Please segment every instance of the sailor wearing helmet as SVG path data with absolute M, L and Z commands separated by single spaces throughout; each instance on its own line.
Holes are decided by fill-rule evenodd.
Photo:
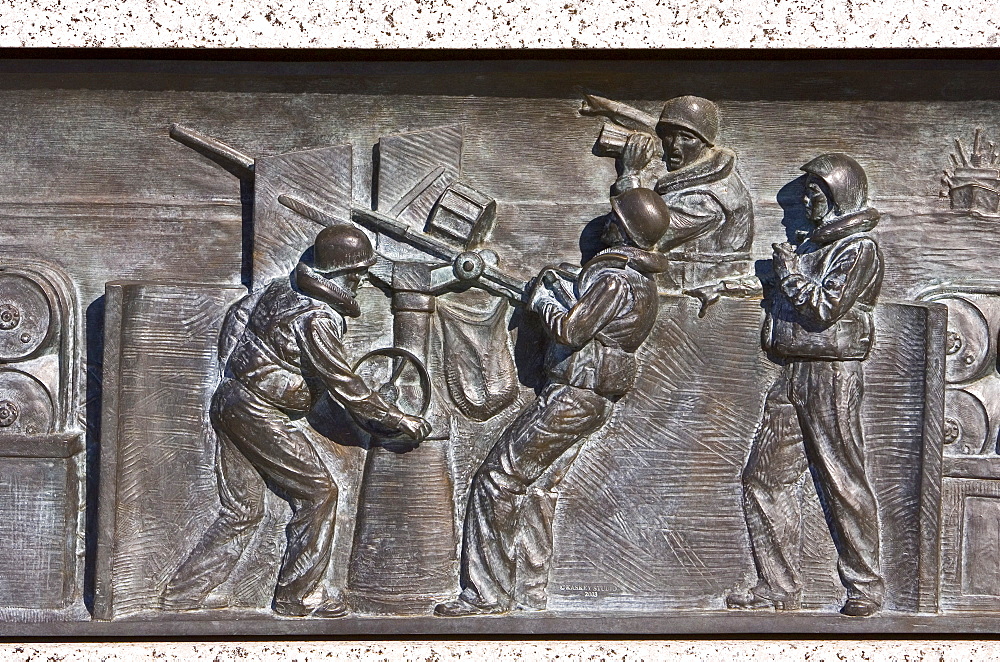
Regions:
M 330 558 L 339 489 L 314 447 L 318 437 L 307 432 L 305 417 L 324 392 L 352 413 L 405 434 L 416 443 L 426 437 L 431 428 L 423 419 L 405 414 L 371 390 L 351 368 L 342 343 L 347 318 L 362 314 L 356 298 L 358 285 L 374 261 L 374 252 L 366 234 L 346 223 L 321 230 L 315 241 L 313 266 L 301 261 L 290 278 L 275 279 L 258 297 L 251 296 L 236 304 L 227 316 L 220 340 L 220 356 L 225 362 L 227 373 L 213 396 L 210 414 L 219 439 L 217 471 L 221 505 L 217 518 L 167 584 L 162 598 L 165 608 L 187 610 L 207 607 L 205 598 L 228 578 L 243 552 L 249 535 L 263 519 L 265 494 L 269 485 L 290 502 L 294 513 L 287 527 L 287 543 L 274 595 L 274 611 L 281 615 L 335 617 L 346 614 L 346 606 L 339 595 L 316 596 Z
M 575 281 L 563 281 L 549 268 L 537 277 L 528 306 L 539 315 L 550 340 L 546 358 L 547 384 L 537 399 L 526 407 L 502 434 L 473 478 L 465 519 L 461 567 L 461 593 L 456 599 L 436 605 L 435 615 L 454 616 L 503 613 L 516 607 L 544 609 L 552 539 L 552 522 L 558 485 L 588 437 L 608 422 L 616 401 L 631 389 L 637 371 L 634 354 L 648 336 L 656 320 L 658 297 L 654 275 L 666 268 L 664 256 L 653 249 L 669 226 L 669 211 L 660 196 L 648 189 L 633 189 L 614 199 L 602 241 L 609 247 L 587 263 Z
M 622 173 L 613 186 L 616 193 L 640 187 L 653 189 L 662 196 L 671 214 L 671 226 L 657 246 L 669 256 L 670 264 L 667 273 L 669 284 L 696 295 L 707 303 L 715 300 L 721 290 L 732 296 L 743 296 L 760 290 L 753 278 L 751 248 L 754 232 L 752 201 L 747 187 L 736 168 L 736 153 L 715 143 L 720 123 L 718 108 L 712 101 L 696 96 L 681 96 L 666 102 L 655 128 L 662 144 L 662 159 L 656 157 L 659 151 L 652 136 L 641 131 L 633 133 L 626 142 L 621 159 Z
M 743 474 L 744 510 L 759 581 L 748 591 L 729 594 L 726 603 L 730 609 L 798 609 L 802 590 L 798 558 L 801 547 L 801 513 L 796 486 L 810 466 L 839 557 L 838 570 L 848 596 L 840 612 L 850 616 L 869 616 L 880 610 L 885 590 L 880 568 L 880 530 L 877 502 L 865 469 L 865 448 L 860 413 L 864 391 L 863 362 L 870 352 L 874 338 L 873 311 L 883 278 L 883 264 L 878 245 L 870 234 L 880 214 L 869 206 L 866 173 L 855 160 L 844 154 L 824 154 L 801 167 L 806 175 L 804 202 L 809 220 L 816 225 L 799 251 L 787 243 L 774 244 L 773 266 L 777 283 L 762 335 L 763 345 L 783 366 L 783 373 L 767 394 L 761 421 Z

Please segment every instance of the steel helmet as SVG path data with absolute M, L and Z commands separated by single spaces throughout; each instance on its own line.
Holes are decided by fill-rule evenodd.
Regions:
M 719 116 L 717 104 L 707 99 L 695 96 L 682 96 L 668 100 L 665 104 L 656 127 L 657 134 L 661 135 L 664 129 L 669 126 L 678 126 L 692 131 L 710 146 L 714 144 L 719 128 Z
M 669 226 L 670 216 L 669 208 L 659 194 L 650 189 L 642 188 L 634 188 L 612 199 L 611 203 L 624 231 L 637 247 L 648 250 L 653 248 L 661 239 Z
M 352 225 L 345 223 L 326 227 L 318 234 L 314 243 L 314 252 L 313 265 L 316 271 L 327 273 L 352 270 L 372 266 L 375 262 L 375 255 L 370 240 L 364 232 Z
M 842 216 L 866 209 L 868 205 L 868 184 L 864 169 L 850 156 L 840 153 L 832 153 L 819 156 L 804 165 L 800 169 L 823 180 L 829 192 L 830 202 L 835 214 Z

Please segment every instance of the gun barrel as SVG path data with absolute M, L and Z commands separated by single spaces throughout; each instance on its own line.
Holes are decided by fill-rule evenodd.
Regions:
M 522 305 L 524 301 L 526 290 L 526 283 L 503 272 L 491 266 L 487 266 L 480 278 L 481 286 L 494 294 L 508 298 L 511 302 L 517 305 Z
M 433 256 L 451 261 L 458 257 L 459 251 L 446 244 L 426 235 L 414 231 L 407 225 L 382 213 L 357 206 L 352 206 L 351 212 L 353 221 L 373 231 L 385 233 L 418 249 Z
M 254 158 L 216 139 L 178 124 L 172 124 L 169 133 L 170 137 L 187 146 L 218 163 L 237 176 L 243 178 L 252 177 L 254 172 Z
M 448 245 L 411 228 L 407 225 L 386 215 L 365 208 L 354 206 L 352 210 L 352 220 L 371 230 L 388 234 L 428 254 L 450 261 L 456 260 L 460 253 Z M 506 297 L 518 304 L 524 299 L 525 283 L 488 264 L 479 277 L 479 285 L 492 293 Z

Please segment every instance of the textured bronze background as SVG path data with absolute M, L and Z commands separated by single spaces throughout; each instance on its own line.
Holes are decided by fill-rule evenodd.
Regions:
M 0 634 L 89 635 L 863 632 L 994 632 L 1000 629 L 1000 457 L 1000 387 L 996 349 L 1000 329 L 999 216 L 992 197 L 966 189 L 976 129 L 983 145 L 1000 136 L 1000 95 L 993 61 L 556 61 L 252 63 L 0 61 L 0 253 L 0 568 Z M 829 531 L 810 479 L 803 480 L 802 610 L 728 611 L 725 596 L 756 577 L 744 518 L 741 476 L 777 366 L 761 349 L 762 299 L 724 297 L 699 317 L 699 300 L 676 293 L 661 295 L 655 326 L 637 354 L 639 377 L 605 426 L 587 441 L 554 496 L 553 555 L 544 610 L 450 619 L 432 616 L 434 605 L 458 594 L 462 529 L 470 482 L 500 433 L 542 386 L 542 328 L 536 317 L 483 290 L 429 294 L 436 281 L 404 243 L 384 233 L 374 249 L 398 266 L 377 263 L 357 296 L 363 315 L 350 321 L 344 348 L 353 361 L 376 347 L 401 346 L 425 361 L 431 381 L 430 436 L 412 451 L 374 445 L 337 406 L 325 402 L 308 418 L 318 438 L 337 439 L 320 453 L 339 489 L 335 537 L 323 585 L 343 593 L 352 613 L 340 619 L 278 617 L 270 609 L 291 509 L 270 491 L 262 521 L 218 596 L 225 608 L 179 611 L 161 608 L 163 588 L 219 511 L 215 443 L 208 407 L 221 375 L 216 345 L 227 309 L 247 291 L 290 273 L 321 227 L 279 200 L 288 194 L 348 223 L 355 207 L 462 228 L 495 213 L 486 247 L 500 257 L 496 267 L 513 280 L 528 281 L 545 265 L 586 261 L 595 253 L 618 171 L 597 142 L 605 119 L 580 115 L 581 89 L 630 104 L 656 117 L 666 99 L 694 94 L 719 104 L 719 145 L 735 150 L 754 208 L 753 261 L 762 276 L 769 268 L 774 244 L 809 228 L 801 209 L 803 164 L 823 153 L 848 153 L 865 168 L 885 273 L 875 317 L 876 344 L 865 364 L 864 426 L 869 476 L 880 508 L 885 599 L 879 615 L 855 620 L 837 613 L 844 596 Z M 516 374 L 501 359 L 467 402 L 449 393 L 461 311 L 503 315 Z M 216 162 L 169 138 L 174 123 L 195 129 L 252 156 L 253 173 Z M 400 403 L 418 397 L 418 379 L 403 377 Z

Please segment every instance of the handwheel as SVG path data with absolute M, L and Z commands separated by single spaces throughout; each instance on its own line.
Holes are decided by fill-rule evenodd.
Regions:
M 427 413 L 431 398 L 431 391 L 429 375 L 424 365 L 413 353 L 401 348 L 390 347 L 373 350 L 361 357 L 354 365 L 353 371 L 361 377 L 370 388 L 381 396 L 388 402 L 400 408 L 405 414 L 422 417 Z M 419 385 L 420 405 L 416 408 L 406 406 L 406 397 L 402 407 L 400 401 L 400 388 L 397 382 L 410 365 L 416 371 Z M 402 432 L 390 429 L 371 420 L 358 416 L 351 412 L 352 417 L 361 429 L 375 437 L 387 439 L 396 439 L 404 436 Z M 382 362 L 387 364 L 386 369 L 379 371 Z M 376 375 L 387 373 L 389 377 L 381 378 Z

